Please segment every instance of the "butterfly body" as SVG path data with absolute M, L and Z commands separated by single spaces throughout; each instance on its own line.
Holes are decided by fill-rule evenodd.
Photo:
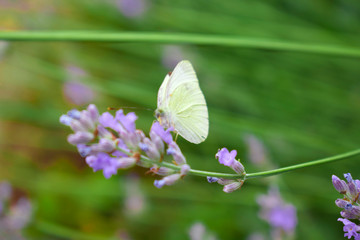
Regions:
M 185 60 L 178 63 L 173 72 L 167 74 L 158 92 L 157 107 L 155 114 L 161 125 L 166 128 L 173 127 L 178 134 L 190 142 L 197 144 L 205 140 L 208 134 L 209 123 L 208 122 L 208 112 L 206 103 L 194 70 L 190 62 Z

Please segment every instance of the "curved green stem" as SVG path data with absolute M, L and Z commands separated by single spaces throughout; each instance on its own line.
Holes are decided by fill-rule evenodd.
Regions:
M 328 163 L 332 162 L 349 158 L 360 154 L 360 149 L 358 149 L 352 151 L 333 156 L 304 163 L 294 165 L 290 166 L 262 172 L 252 173 L 246 174 L 247 179 L 251 178 L 264 177 L 280 174 L 286 172 L 317 165 Z
M 112 32 L 90 31 L 4 31 L 0 33 L 0 40 L 19 41 L 89 41 L 112 42 L 129 42 L 134 43 L 138 42 L 149 43 L 178 44 L 189 44 L 210 45 L 214 45 L 232 47 L 255 48 L 274 50 L 290 51 L 323 54 L 338 55 L 345 56 L 360 57 L 360 47 L 354 46 L 347 46 L 323 44 L 317 44 L 294 42 L 281 40 L 254 38 L 239 36 L 233 36 L 206 34 L 169 33 L 151 32 Z
M 308 167 L 332 162 L 349 158 L 360 154 L 360 149 L 359 149 L 329 157 L 308 162 L 285 167 L 272 170 L 259 172 L 255 173 L 249 173 L 244 175 L 223 173 L 206 171 L 191 169 L 189 172 L 189 174 L 206 177 L 208 176 L 215 177 L 231 179 L 249 179 L 253 178 L 266 177 L 279 174 L 286 172 Z M 164 162 L 158 162 L 141 155 L 141 160 L 165 167 L 180 171 L 181 167 L 170 163 Z M 121 151 L 131 156 L 131 153 L 123 149 L 118 149 Z

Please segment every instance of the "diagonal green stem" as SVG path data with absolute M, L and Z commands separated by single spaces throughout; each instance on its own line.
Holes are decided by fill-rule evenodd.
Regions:
M 286 172 L 295 170 L 299 169 L 318 165 L 332 162 L 349 158 L 360 154 L 360 149 L 358 149 L 352 151 L 333 156 L 304 163 L 294 165 L 273 170 L 266 171 L 246 174 L 247 179 L 251 178 L 264 177 L 280 174 Z
M 89 31 L 4 31 L 0 33 L 0 40 L 19 41 L 87 41 L 110 42 L 126 42 L 135 43 L 139 42 L 146 43 L 179 44 L 187 44 L 214 45 L 232 47 L 255 48 L 273 50 L 290 51 L 321 54 L 337 55 L 355 57 L 360 57 L 360 46 L 349 46 L 322 44 L 317 44 L 294 42 L 280 40 L 256 38 L 252 38 L 241 36 L 232 36 L 208 34 L 169 33 L 153 32 L 111 32 Z
M 266 177 L 283 173 L 299 169 L 318 165 L 332 162 L 349 158 L 360 154 L 360 149 L 359 149 L 329 157 L 308 162 L 285 167 L 272 170 L 259 172 L 255 173 L 249 173 L 245 175 L 223 173 L 206 171 L 191 169 L 189 174 L 206 177 L 208 176 L 215 177 L 231 179 L 249 179 L 253 178 Z M 175 165 L 170 163 L 164 162 L 158 162 L 141 155 L 141 160 L 153 163 L 157 165 L 169 168 L 180 171 L 181 167 Z M 118 149 L 121 151 L 131 156 L 131 153 L 123 149 Z

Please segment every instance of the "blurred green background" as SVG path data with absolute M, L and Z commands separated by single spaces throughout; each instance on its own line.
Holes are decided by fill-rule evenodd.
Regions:
M 220 185 L 208 184 L 204 178 L 189 176 L 175 185 L 158 189 L 153 186 L 154 177 L 145 174 L 146 169 L 136 168 L 120 172 L 107 181 L 100 172 L 93 173 L 66 139 L 71 130 L 59 124 L 59 116 L 72 108 L 85 108 L 87 103 L 77 106 L 64 92 L 65 84 L 75 80 L 89 87 L 93 93 L 92 102 L 103 112 L 108 107 L 139 107 L 135 111 L 138 116 L 137 127 L 147 133 L 153 121 L 153 112 L 143 108 L 155 109 L 158 88 L 177 60 L 188 59 L 193 63 L 209 108 L 210 130 L 208 139 L 200 145 L 193 145 L 179 138 L 178 143 L 192 168 L 213 171 L 232 172 L 225 167 L 218 164 L 214 156 L 219 147 L 235 148 L 248 172 L 263 170 L 250 162 L 245 137 L 252 134 L 262 141 L 267 151 L 267 159 L 275 166 L 287 166 L 352 150 L 359 147 L 360 97 L 360 58 L 332 55 L 270 50 L 189 45 L 170 45 L 147 43 L 31 42 L 1 42 L 0 79 L 0 179 L 7 180 L 29 197 L 34 206 L 33 220 L 24 233 L 30 239 L 108 239 L 116 235 L 120 239 L 189 239 L 188 230 L 194 222 L 201 222 L 220 239 L 244 239 L 255 231 L 269 235 L 270 227 L 258 217 L 259 208 L 255 200 L 256 196 L 266 192 L 272 178 L 248 180 L 242 189 L 231 194 L 223 193 Z M 360 5 L 358 1 L 266 1 L 164 0 L 120 2 L 116 0 L 50 0 L 33 0 L 29 1 L 1 0 L 0 5 L 0 30 L 75 30 L 184 32 L 189 33 L 229 35 L 303 43 L 328 44 L 357 48 L 360 44 Z M 358 156 L 351 159 L 283 174 L 276 180 L 285 200 L 298 208 L 298 222 L 295 239 L 343 239 L 342 224 L 336 221 L 340 211 L 333 202 L 340 196 L 332 186 L 331 176 L 351 172 L 354 178 L 359 178 Z M 135 195 L 140 204 L 131 209 L 128 198 Z

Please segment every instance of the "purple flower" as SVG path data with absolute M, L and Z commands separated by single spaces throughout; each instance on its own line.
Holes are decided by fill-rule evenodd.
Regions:
M 200 222 L 196 222 L 198 223 L 194 223 L 189 230 L 188 235 L 189 233 L 190 240 L 205 240 L 203 239 L 210 240 L 217 240 L 217 237 L 212 233 L 207 230 L 205 226 Z
M 269 215 L 269 219 L 270 224 L 274 227 L 282 228 L 285 232 L 290 233 L 292 233 L 296 226 L 297 222 L 296 214 L 296 210 L 294 206 L 290 205 L 285 205 L 283 206 L 277 206 L 270 210 Z
M 29 200 L 25 198 L 20 198 L 16 203 L 15 205 L 11 207 L 10 211 L 6 219 L 6 223 L 7 227 L 11 229 L 18 230 L 23 228 L 30 222 L 32 214 L 32 206 Z
M 208 176 L 207 179 L 208 182 L 211 183 L 212 183 L 216 182 L 220 179 L 216 177 L 212 177 Z
M 348 191 L 348 187 L 345 181 L 339 179 L 337 176 L 333 175 L 332 176 L 332 182 L 335 188 L 339 193 L 344 194 Z
M 100 138 L 99 143 L 95 144 L 92 145 L 91 150 L 95 152 L 113 152 L 111 151 L 115 150 L 116 144 L 115 146 L 115 141 L 110 139 L 104 138 Z
M 167 129 L 165 132 L 164 128 L 160 125 L 160 123 L 156 121 L 157 122 L 154 122 L 151 128 L 150 133 L 151 138 L 153 138 L 152 135 L 156 135 L 160 137 L 165 143 L 170 144 L 172 141 L 173 143 L 171 132 L 171 131 L 175 130 L 172 127 Z
M 171 185 L 175 183 L 177 181 L 182 177 L 186 175 L 190 170 L 190 166 L 186 164 L 185 164 L 181 166 L 181 170 L 180 174 L 178 173 L 172 174 L 165 177 L 160 180 L 155 180 L 154 182 L 154 186 L 158 187 L 156 188 L 161 188 L 165 185 Z
M 356 225 L 356 224 L 352 222 L 347 219 L 338 218 L 338 221 L 340 221 L 344 224 L 343 231 L 345 232 L 344 237 L 348 237 L 349 240 L 353 235 L 355 239 L 359 239 L 359 235 L 358 231 L 360 231 L 360 227 Z
M 297 219 L 296 210 L 294 206 L 290 204 L 286 204 L 281 197 L 278 188 L 273 187 L 269 189 L 268 195 L 260 195 L 257 199 L 258 204 L 261 206 L 260 217 L 266 221 L 275 229 L 282 229 L 285 233 L 289 234 L 293 233 L 297 224 Z
M 78 144 L 77 146 L 79 154 L 83 157 L 85 157 L 89 155 L 91 153 L 92 149 L 90 146 L 83 144 Z
M 146 4 L 145 4 L 144 0 L 116 0 L 116 4 L 118 8 L 124 15 L 125 16 L 129 18 L 135 18 L 139 17 L 143 15 L 147 8 Z
M 139 144 L 140 149 L 146 153 L 149 158 L 155 160 L 159 160 L 161 155 L 161 154 L 154 143 L 148 138 L 144 138 L 142 143 L 141 141 Z
M 244 181 L 240 180 L 242 181 L 235 181 L 226 185 L 224 185 L 223 190 L 226 193 L 231 193 L 238 189 L 243 185 Z
M 175 164 L 181 165 L 186 163 L 186 160 L 181 151 L 178 145 L 177 145 L 174 141 L 170 143 L 167 152 L 168 155 L 172 155 L 174 160 L 177 163 Z
M 68 137 L 68 142 L 73 145 L 81 144 L 85 144 L 91 141 L 94 137 L 94 135 L 92 133 L 88 132 L 77 132 L 74 134 L 70 134 Z
M 224 165 L 227 166 L 231 167 L 234 163 L 236 161 L 235 158 L 237 154 L 237 152 L 236 150 L 232 150 L 230 153 L 229 150 L 227 148 L 223 148 L 217 152 L 215 156 L 219 161 L 219 163 Z
M 236 150 L 232 150 L 230 153 L 227 148 L 221 148 L 223 149 L 219 150 L 215 157 L 218 158 L 220 164 L 231 167 L 236 173 L 240 174 L 244 174 L 245 169 L 244 168 L 242 164 L 239 161 L 235 160 L 236 154 L 237 156 L 237 152 Z
M 92 89 L 83 83 L 70 81 L 64 84 L 63 89 L 64 95 L 67 100 L 71 103 L 75 104 L 76 105 L 82 105 L 86 104 L 90 102 L 94 99 L 94 95 L 95 95 Z
M 121 125 L 116 121 L 115 117 L 108 112 L 106 112 L 102 114 L 101 115 L 99 118 L 99 122 L 101 125 L 102 126 L 106 128 L 110 128 L 118 132 L 121 130 Z
M 105 178 L 109 178 L 113 175 L 116 174 L 118 169 L 120 165 L 118 159 L 119 158 L 114 158 L 110 156 L 110 155 L 106 153 L 101 152 L 96 155 L 91 155 L 85 158 L 88 165 L 92 168 L 93 168 L 94 172 L 99 170 L 103 170 L 103 174 Z
M 116 112 L 116 117 L 114 118 L 120 122 L 122 127 L 124 127 L 127 131 L 132 133 L 135 132 L 136 128 L 135 126 L 135 122 L 137 119 L 137 117 L 134 112 L 131 112 L 126 115 L 124 114 L 122 109 Z
M 141 214 L 145 208 L 146 203 L 144 194 L 142 192 L 140 187 L 139 178 L 137 175 L 131 174 L 125 178 L 125 194 L 124 209 L 128 215 L 133 216 L 135 216 Z
M 247 135 L 245 138 L 245 142 L 247 146 L 248 150 L 248 157 L 251 162 L 255 165 L 259 167 L 264 166 L 267 162 L 267 155 L 266 150 L 263 144 L 256 136 L 252 135 Z
M 182 174 L 173 174 L 168 176 L 167 176 L 160 180 L 155 180 L 154 182 L 154 186 L 158 188 L 162 188 L 165 185 L 171 185 L 175 183 L 176 181 L 180 179 L 181 175 Z
M 7 182 L 1 182 L 0 185 L 0 235 L 6 239 L 23 239 L 21 234 L 21 230 L 30 222 L 32 215 L 32 206 L 30 202 L 27 198 L 22 197 L 14 202 L 9 200 L 14 198 L 12 196 L 13 194 L 11 185 Z
M 176 171 L 174 170 L 169 168 L 163 167 L 157 167 L 155 166 L 150 168 L 150 171 L 158 175 L 165 176 L 173 174 Z
M 150 168 L 150 172 L 164 176 L 162 180 L 156 180 L 154 184 L 159 188 L 165 185 L 171 185 L 184 176 L 191 170 L 190 166 L 186 164 L 186 161 L 178 145 L 172 141 L 171 128 L 166 130 L 157 122 L 154 123 L 150 131 L 150 138 L 146 137 L 142 131 L 137 129 L 135 123 L 137 116 L 132 112 L 125 114 L 122 109 L 116 112 L 115 117 L 107 112 L 100 115 L 95 105 L 89 105 L 88 110 L 80 111 L 75 109 L 60 117 L 60 122 L 70 127 L 75 133 L 68 135 L 68 141 L 72 144 L 76 145 L 81 156 L 86 157 L 85 162 L 95 171 L 102 170 L 105 178 L 109 178 L 113 175 L 117 173 L 118 169 L 122 169 L 132 167 L 136 165 L 143 167 Z M 163 167 L 158 167 L 156 161 L 164 160 L 164 154 L 165 146 L 164 141 L 168 144 L 167 153 L 172 156 L 177 165 L 181 166 L 181 169 L 175 170 Z M 147 157 L 143 156 L 142 152 L 146 153 Z
M 344 198 L 340 198 L 335 201 L 335 204 L 339 207 L 344 209 L 340 212 L 340 214 L 343 218 L 352 219 L 359 219 L 360 217 L 360 206 L 358 205 L 359 201 L 360 188 L 359 187 L 359 180 L 353 180 L 353 179 L 350 173 L 346 173 L 348 174 L 344 174 L 345 179 L 346 177 L 347 183 L 336 176 L 334 174 L 332 177 L 332 181 L 334 186 L 337 191 L 344 195 Z

